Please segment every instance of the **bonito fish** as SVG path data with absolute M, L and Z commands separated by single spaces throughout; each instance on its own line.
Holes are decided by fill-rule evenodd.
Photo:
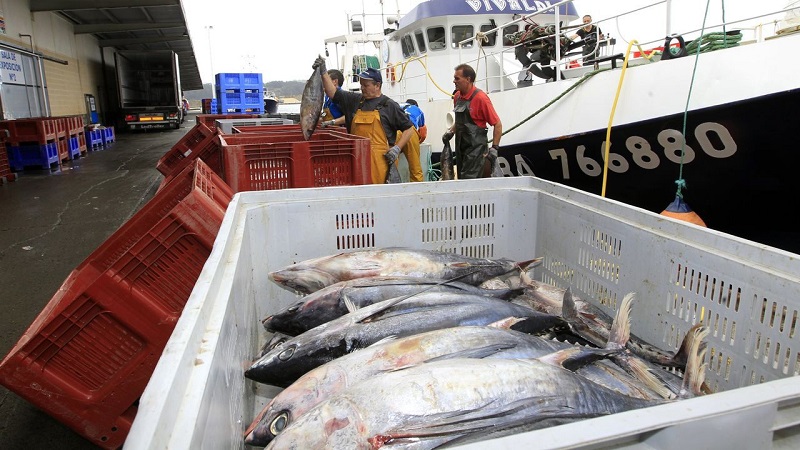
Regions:
M 352 307 L 361 308 L 387 299 L 424 292 L 441 291 L 462 292 L 505 299 L 521 293 L 522 289 L 484 289 L 460 282 L 429 279 L 414 277 L 368 277 L 338 282 L 305 296 L 283 310 L 262 320 L 262 324 L 268 331 L 279 332 L 295 336 L 352 311 Z
M 427 292 L 413 296 L 387 300 L 371 305 L 338 318 L 303 333 L 268 352 L 253 364 L 245 373 L 246 377 L 255 381 L 282 387 L 286 387 L 307 372 L 338 357 L 369 346 L 387 337 L 403 337 L 427 331 L 463 325 L 486 325 L 508 317 L 525 318 L 526 329 L 537 329 L 541 331 L 564 326 L 560 318 L 536 312 L 530 308 L 505 301 L 477 295 L 446 292 Z
M 322 79 L 321 67 L 317 67 L 312 74 L 306 83 L 302 95 L 300 113 L 300 126 L 305 140 L 309 140 L 316 129 L 322 110 L 324 99 L 324 93 Z
M 303 261 L 270 273 L 268 278 L 286 289 L 308 294 L 341 281 L 374 276 L 406 276 L 445 280 L 456 280 L 473 285 L 478 285 L 484 281 L 528 265 L 531 261 L 517 263 L 509 259 L 487 259 L 467 257 L 448 252 L 394 247 L 341 253 Z

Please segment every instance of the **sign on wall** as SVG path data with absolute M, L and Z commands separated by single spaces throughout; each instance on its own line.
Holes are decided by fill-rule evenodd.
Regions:
M 23 69 L 21 56 L 15 52 L 7 50 L 0 50 L 0 79 L 4 83 L 25 85 L 25 75 Z

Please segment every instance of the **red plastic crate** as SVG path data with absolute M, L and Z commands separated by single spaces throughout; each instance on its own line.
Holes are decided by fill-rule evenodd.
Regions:
M 124 442 L 137 410 L 137 401 L 144 390 L 210 252 L 232 194 L 228 186 L 201 161 L 197 161 L 177 176 L 70 274 L 61 287 L 0 364 L 0 383 L 99 446 L 108 449 L 119 448 Z
M 260 116 L 257 114 L 200 114 L 196 116 L 196 124 L 204 124 L 212 130 L 216 131 L 215 120 L 230 119 L 251 118 Z
M 291 188 L 360 185 L 371 184 L 370 143 L 368 139 L 343 133 L 326 131 L 314 133 L 311 140 L 305 141 L 301 134 L 290 131 L 272 133 L 224 135 L 219 136 L 223 157 L 226 181 L 234 192 Z
M 286 132 L 288 131 L 300 133 L 302 137 L 302 131 L 299 124 L 293 124 L 289 125 L 245 125 L 232 128 L 238 133 L 263 133 Z
M 52 118 L 28 118 L 26 119 L 4 120 L 0 122 L 0 130 L 7 130 L 8 134 L 7 141 L 17 145 L 22 142 L 34 142 L 42 144 L 56 140 L 59 134 L 59 120 Z
M 198 123 L 165 154 L 158 162 L 156 168 L 160 172 L 166 176 L 179 172 L 185 167 L 189 165 L 196 155 L 191 156 L 196 150 L 198 145 L 202 143 L 208 138 L 213 136 L 214 132 L 202 123 Z

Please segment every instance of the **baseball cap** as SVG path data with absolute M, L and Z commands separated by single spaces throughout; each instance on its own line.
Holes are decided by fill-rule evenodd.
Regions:
M 382 77 L 380 71 L 373 68 L 368 68 L 359 74 L 359 77 L 363 79 L 369 79 L 382 84 Z

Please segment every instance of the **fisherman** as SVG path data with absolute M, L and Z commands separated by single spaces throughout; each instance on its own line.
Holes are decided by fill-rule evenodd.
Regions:
M 340 110 L 338 106 L 332 102 L 331 98 L 326 94 L 324 98 L 323 109 L 320 119 L 320 126 L 323 127 L 338 125 L 343 125 L 345 121 L 344 113 Z M 342 89 L 344 82 L 344 78 L 342 72 L 336 69 L 332 69 L 327 71 L 327 72 L 335 86 L 337 91 Z
M 351 134 L 369 138 L 371 142 L 371 168 L 372 182 L 376 184 L 385 184 L 390 162 L 395 164 L 402 147 L 406 145 L 414 132 L 413 125 L 408 117 L 396 102 L 381 93 L 382 77 L 379 71 L 373 68 L 369 68 L 359 74 L 361 93 L 350 92 L 343 89 L 338 90 L 326 70 L 324 58 L 318 57 L 312 66 L 313 69 L 321 68 L 324 91 L 344 113 L 346 126 Z M 403 131 L 398 140 L 397 131 Z
M 583 44 L 582 56 L 583 54 L 583 66 L 593 64 L 593 61 L 597 55 L 598 45 L 598 41 L 605 39 L 604 35 L 599 28 L 591 23 L 592 19 L 591 15 L 583 15 L 582 22 L 586 25 L 578 29 L 574 35 L 569 36 L 570 40 L 580 37 Z
M 454 95 L 455 124 L 442 136 L 443 142 L 449 142 L 455 134 L 455 153 L 459 179 L 468 179 L 489 177 L 496 166 L 500 141 L 502 134 L 502 123 L 486 93 L 474 86 L 476 74 L 473 68 L 466 64 L 461 64 L 455 67 L 454 78 L 454 84 L 457 90 Z M 487 124 L 493 127 L 492 145 L 488 149 L 488 131 Z
M 408 99 L 400 106 L 409 118 L 414 126 L 415 131 L 412 135 L 407 145 L 402 148 L 402 152 L 406 157 L 409 168 L 409 181 L 414 182 L 420 182 L 424 181 L 420 158 L 420 145 L 427 136 L 427 130 L 423 113 L 414 99 Z M 400 133 L 398 130 L 398 140 L 400 137 Z
M 541 26 L 533 21 L 525 26 L 524 30 L 505 35 L 506 39 L 515 44 L 515 57 L 531 74 L 549 81 L 555 81 L 556 75 L 556 69 L 551 67 L 552 61 L 556 59 L 555 26 Z M 568 50 L 568 40 L 562 36 L 560 45 L 562 53 Z

